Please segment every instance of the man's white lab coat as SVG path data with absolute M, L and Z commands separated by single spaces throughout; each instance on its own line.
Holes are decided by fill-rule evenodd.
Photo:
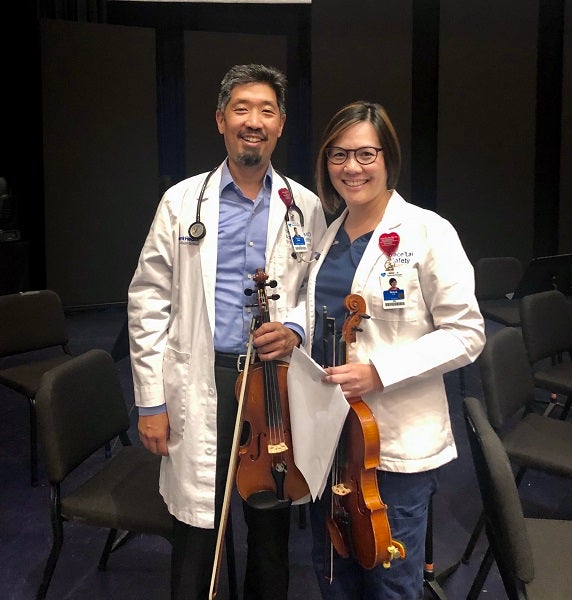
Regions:
M 217 241 L 221 164 L 208 183 L 201 208 L 201 219 L 206 227 L 206 237 L 194 244 L 188 234 L 189 227 L 196 219 L 197 201 L 206 173 L 186 179 L 169 189 L 163 196 L 141 253 L 138 265 L 130 286 L 128 307 L 131 357 L 136 405 L 148 407 L 167 404 L 170 425 L 169 456 L 162 459 L 160 489 L 171 513 L 180 521 L 203 528 L 214 528 L 214 496 L 215 492 L 217 395 L 214 376 L 215 283 L 217 262 Z M 275 321 L 305 324 L 305 290 L 300 293 L 306 278 L 308 264 L 291 257 L 293 250 L 287 232 L 285 218 L 286 208 L 277 191 L 286 185 L 275 171 L 270 203 L 265 272 L 277 281 L 280 298 L 269 303 L 270 319 Z M 304 214 L 304 232 L 311 232 L 313 245 L 319 240 L 326 228 L 322 207 L 317 196 L 290 179 L 296 204 Z M 309 261 L 315 245 L 303 256 Z

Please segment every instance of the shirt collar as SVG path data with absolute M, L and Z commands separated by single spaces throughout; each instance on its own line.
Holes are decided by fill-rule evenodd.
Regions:
M 228 185 L 236 185 L 229 170 L 228 165 L 228 159 L 224 161 L 222 168 L 220 184 L 220 192 L 222 193 Z M 272 188 L 272 177 L 273 171 L 270 163 L 263 180 L 263 185 L 266 192 L 270 191 Z

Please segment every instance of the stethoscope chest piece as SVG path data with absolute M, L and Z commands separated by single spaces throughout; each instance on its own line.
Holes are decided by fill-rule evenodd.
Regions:
M 206 233 L 206 228 L 204 224 L 200 221 L 196 221 L 190 225 L 188 230 L 189 236 L 193 241 L 198 241 L 204 237 Z

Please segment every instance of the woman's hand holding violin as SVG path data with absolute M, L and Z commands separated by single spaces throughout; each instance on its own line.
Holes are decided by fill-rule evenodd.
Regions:
M 360 397 L 370 392 L 383 390 L 383 385 L 375 367 L 370 363 L 347 363 L 342 365 L 333 367 L 329 367 L 325 368 L 326 376 L 321 380 L 325 383 L 339 384 L 346 398 Z

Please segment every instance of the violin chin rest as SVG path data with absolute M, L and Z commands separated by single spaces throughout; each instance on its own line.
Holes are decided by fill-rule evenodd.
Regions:
M 263 490 L 252 493 L 246 500 L 247 504 L 253 508 L 263 510 L 271 510 L 285 508 L 291 505 L 291 499 L 279 499 L 273 491 L 269 490 Z

